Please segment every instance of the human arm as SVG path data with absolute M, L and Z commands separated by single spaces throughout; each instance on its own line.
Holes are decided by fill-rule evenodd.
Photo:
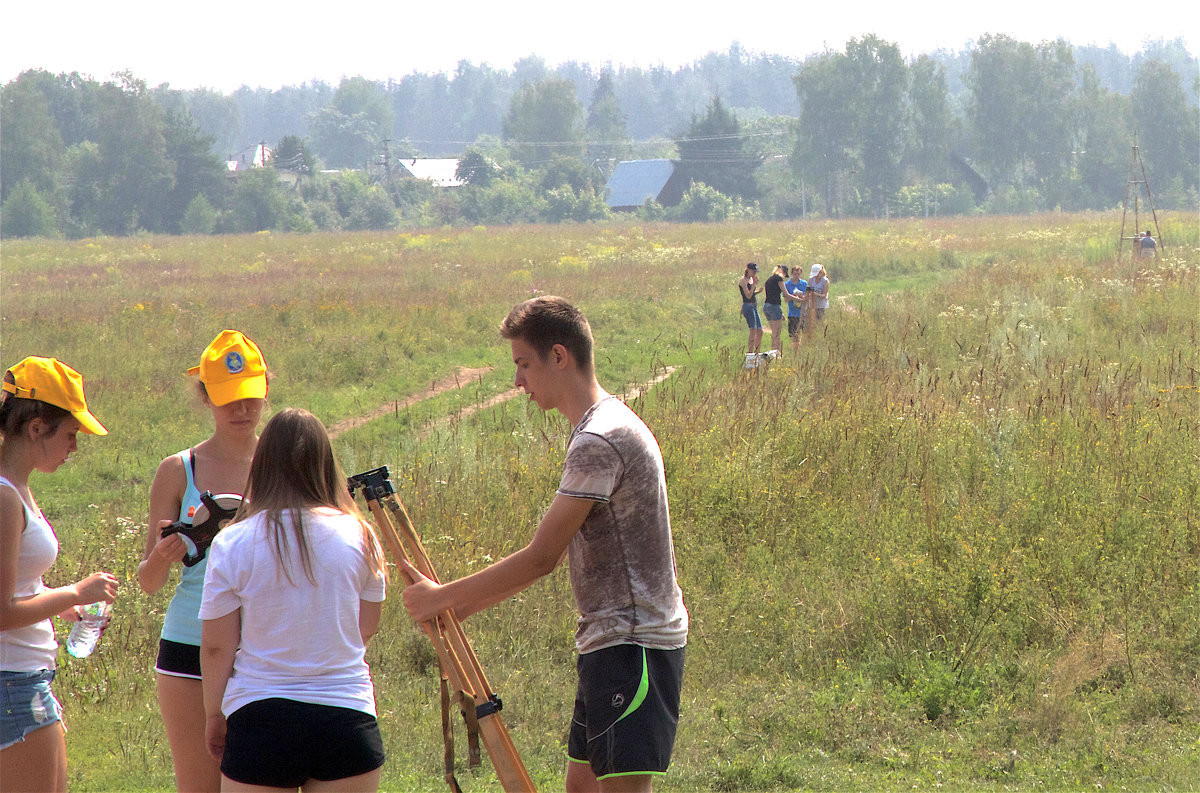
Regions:
M 558 494 L 526 547 L 476 573 L 440 586 L 419 573 L 411 564 L 401 561 L 401 566 L 406 576 L 414 582 L 404 589 L 403 597 L 406 606 L 415 621 L 424 623 L 443 611 L 454 610 L 459 618 L 464 618 L 513 596 L 553 570 L 562 560 L 569 545 L 595 501 Z
M 366 645 L 377 632 L 381 621 L 382 607 L 382 601 L 360 600 L 359 619 L 359 630 L 364 645 Z
M 187 549 L 181 534 L 175 532 L 164 539 L 161 535 L 162 529 L 177 520 L 181 506 L 183 493 L 186 486 L 186 474 L 183 461 L 175 454 L 161 461 L 151 487 L 150 508 L 143 559 L 137 569 L 138 584 L 144 593 L 153 594 L 164 586 L 170 574 L 171 565 L 184 559 Z
M 73 607 L 103 600 L 111 602 L 115 597 L 119 581 L 108 572 L 96 572 L 70 585 L 46 590 L 36 595 L 18 598 L 15 593 L 20 572 L 19 563 L 21 536 L 26 526 L 24 505 L 16 491 L 4 486 L 0 491 L 0 630 L 11 630 L 29 626 L 69 611 L 73 611 Z
M 221 617 L 203 621 L 200 655 L 204 709 L 206 715 L 205 738 L 209 754 L 220 762 L 224 750 L 226 723 L 221 707 L 226 688 L 233 671 L 234 661 L 240 641 L 241 627 L 241 609 L 237 609 Z

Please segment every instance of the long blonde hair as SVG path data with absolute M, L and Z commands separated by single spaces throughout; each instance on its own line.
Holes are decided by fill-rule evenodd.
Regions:
M 379 541 L 348 490 L 346 477 L 333 454 L 329 436 L 321 422 L 307 410 L 287 408 L 274 415 L 267 423 L 259 439 L 251 465 L 244 500 L 235 518 L 239 521 L 265 511 L 274 552 L 289 581 L 294 582 L 285 562 L 291 544 L 295 543 L 306 577 L 315 584 L 310 546 L 304 527 L 303 514 L 306 509 L 328 507 L 356 517 L 360 524 L 365 555 L 372 573 L 386 575 L 386 569 Z M 291 514 L 291 532 L 283 518 L 284 512 Z

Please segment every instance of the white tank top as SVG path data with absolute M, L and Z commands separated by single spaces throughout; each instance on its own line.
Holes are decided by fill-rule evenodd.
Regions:
M 35 510 L 22 498 L 26 525 L 21 535 L 18 557 L 18 575 L 14 592 L 15 599 L 29 598 L 46 590 L 42 576 L 53 565 L 58 553 L 59 543 L 51 525 L 39 511 Z M 28 626 L 0 632 L 0 670 L 12 672 L 30 672 L 55 668 L 57 645 L 52 621 L 48 618 Z M 0 485 L 13 489 L 21 497 L 16 487 L 4 477 L 0 477 Z

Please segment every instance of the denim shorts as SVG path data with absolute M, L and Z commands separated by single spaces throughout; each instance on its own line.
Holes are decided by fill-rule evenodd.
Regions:
M 769 321 L 779 321 L 783 319 L 782 307 L 780 304 L 764 303 L 763 310 L 766 317 Z
M 51 691 L 50 684 L 55 675 L 55 670 L 44 670 L 34 672 L 0 672 L 0 750 L 23 741 L 28 734 L 41 727 L 62 721 L 62 707 Z
M 749 329 L 761 329 L 762 325 L 760 316 L 757 307 L 756 303 L 743 303 L 741 311 L 748 325 Z

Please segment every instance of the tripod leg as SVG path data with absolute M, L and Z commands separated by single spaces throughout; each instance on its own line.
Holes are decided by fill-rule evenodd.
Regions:
M 470 706 L 492 706 L 494 695 L 457 617 L 451 611 L 439 615 L 435 622 L 422 623 L 421 627 L 434 646 L 443 674 L 462 695 L 465 718 L 470 726 L 474 720 L 502 788 L 507 793 L 535 793 L 536 789 L 503 722 L 495 709 L 480 717 Z M 378 498 L 368 498 L 367 505 L 394 559 L 407 561 L 436 583 L 438 578 L 406 511 L 394 495 L 388 495 L 389 508 L 400 519 L 403 537 L 382 507 Z M 452 774 L 447 769 L 447 781 L 453 793 L 460 793 Z

